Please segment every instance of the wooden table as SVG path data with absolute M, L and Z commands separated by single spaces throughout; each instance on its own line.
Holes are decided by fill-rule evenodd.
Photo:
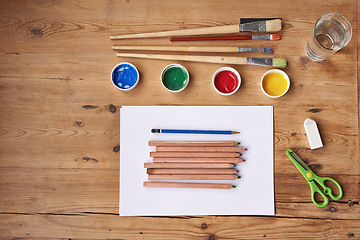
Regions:
M 145 1 L 1 1 L 0 6 L 0 99 L 0 238 L 137 239 L 289 239 L 293 238 L 320 239 L 360 239 L 360 210 L 359 107 L 359 59 L 359 0 L 308 1 L 304 0 L 231 1 Z M 200 216 L 160 217 L 118 217 L 119 197 L 119 109 L 125 105 L 274 105 L 275 151 L 275 216 Z M 216 26 L 238 23 L 240 17 L 283 17 L 282 41 L 268 42 L 243 41 L 211 42 L 214 46 L 253 46 L 261 44 L 274 48 L 274 56 L 287 58 L 288 66 L 284 69 L 291 78 L 291 90 L 281 99 L 271 99 L 263 95 L 259 86 L 261 75 L 270 68 L 254 66 L 233 66 L 240 72 L 243 81 L 240 89 L 234 96 L 222 97 L 213 90 L 211 79 L 213 74 L 222 64 L 201 63 L 176 61 L 117 58 L 110 47 L 114 45 L 172 45 L 167 38 L 110 41 L 109 35 Z M 309 62 L 305 56 L 304 45 L 318 17 L 330 11 L 345 15 L 353 27 L 353 37 L 348 46 L 321 63 Z M 284 153 L 289 148 L 296 150 L 317 175 L 333 177 L 343 186 L 344 197 L 338 202 L 332 201 L 327 207 L 318 208 L 311 202 L 309 186 Z M 114 88 L 109 79 L 111 69 L 121 61 L 129 61 L 136 65 L 141 73 L 141 83 L 132 92 L 122 92 Z M 177 94 L 169 93 L 160 85 L 159 76 L 164 66 L 174 62 L 182 64 L 190 71 L 191 81 L 186 90 Z M 302 122 L 309 117 L 317 121 L 324 144 L 322 149 L 310 150 Z M 205 43 L 176 43 L 176 45 L 205 45 Z M 242 56 L 264 56 L 264 54 L 238 54 Z

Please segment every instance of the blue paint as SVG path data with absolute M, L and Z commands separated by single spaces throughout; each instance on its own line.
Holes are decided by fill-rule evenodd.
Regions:
M 125 90 L 130 88 L 134 86 L 137 82 L 139 78 L 138 72 L 137 71 L 134 66 L 131 65 L 127 63 L 123 63 L 115 67 L 112 73 L 112 80 L 116 86 L 120 88 Z

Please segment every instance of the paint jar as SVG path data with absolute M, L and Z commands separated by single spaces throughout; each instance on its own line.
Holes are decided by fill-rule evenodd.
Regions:
M 189 82 L 189 74 L 186 68 L 183 66 L 179 64 L 170 64 L 164 68 L 161 74 L 161 82 L 165 89 L 171 92 L 175 93 L 183 91 L 187 86 Z
M 219 69 L 214 73 L 212 81 L 214 89 L 220 94 L 226 96 L 232 95 L 233 94 L 238 91 L 239 88 L 241 84 L 241 79 L 240 75 L 234 68 L 228 67 L 223 67 Z
M 261 80 L 261 88 L 264 94 L 267 96 L 271 98 L 278 98 L 284 95 L 288 90 L 290 86 L 290 80 L 288 76 L 284 71 L 277 69 L 271 69 L 264 74 Z
M 113 69 L 111 73 L 111 80 L 114 86 L 119 89 L 123 91 L 129 91 L 133 89 L 138 85 L 140 78 L 140 77 L 139 73 L 137 69 L 133 64 L 127 62 L 123 62 L 118 64 L 113 68 Z

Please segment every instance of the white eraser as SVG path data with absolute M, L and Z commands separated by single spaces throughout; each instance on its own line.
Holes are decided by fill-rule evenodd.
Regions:
M 312 119 L 311 118 L 307 118 L 304 122 L 304 125 L 306 133 L 310 146 L 311 149 L 315 149 L 318 148 L 323 147 L 323 145 L 318 129 L 316 122 Z

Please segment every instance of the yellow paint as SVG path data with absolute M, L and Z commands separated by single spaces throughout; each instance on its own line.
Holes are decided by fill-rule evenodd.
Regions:
M 308 178 L 312 178 L 313 176 L 314 175 L 310 172 L 308 172 L 307 175 Z
M 270 72 L 272 73 L 268 73 L 264 78 L 262 83 L 264 91 L 270 95 L 273 96 L 279 96 L 283 94 L 286 90 L 288 86 L 288 85 L 287 81 L 283 75 L 283 74 L 276 72 Z

